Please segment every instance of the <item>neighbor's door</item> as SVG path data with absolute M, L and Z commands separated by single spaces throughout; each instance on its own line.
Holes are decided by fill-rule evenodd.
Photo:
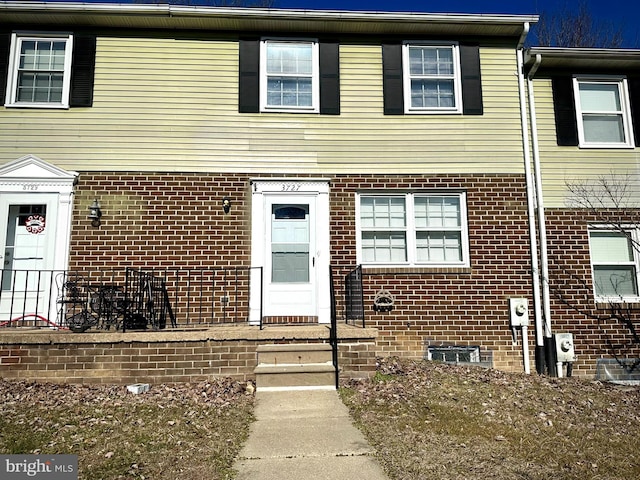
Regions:
M 49 313 L 48 309 L 53 264 L 56 217 L 56 196 L 44 194 L 3 194 L 0 198 L 0 257 L 2 265 L 0 300 L 0 318 L 4 319 L 38 313 L 46 317 Z
M 265 315 L 292 316 L 317 316 L 316 298 L 317 294 L 315 228 L 315 196 L 288 195 L 267 197 L 265 204 L 266 233 L 265 251 Z

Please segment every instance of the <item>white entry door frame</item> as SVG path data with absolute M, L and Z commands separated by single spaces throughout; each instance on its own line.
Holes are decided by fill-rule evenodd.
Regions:
M 270 178 L 266 179 L 255 179 L 251 180 L 252 202 L 252 239 L 251 254 L 253 267 L 262 267 L 262 281 L 254 275 L 251 286 L 251 323 L 257 323 L 260 319 L 260 301 L 264 316 L 298 316 L 317 317 L 319 323 L 329 323 L 331 311 L 329 269 L 330 264 L 329 237 L 329 181 L 325 179 L 312 179 Z
M 27 155 L 0 167 L 0 244 L 0 261 L 6 274 L 0 288 L 12 294 L 3 294 L 0 304 L 0 317 L 7 315 L 11 316 L 16 299 L 20 299 L 24 311 L 29 313 L 33 302 L 33 309 L 41 312 L 42 305 L 51 305 L 51 311 L 47 314 L 52 325 L 56 318 L 55 303 L 47 296 L 56 294 L 55 288 L 39 283 L 35 286 L 24 282 L 12 281 L 14 271 L 62 271 L 68 268 L 74 185 L 78 176 L 76 172 L 65 171 L 32 155 Z M 25 279 L 29 278 L 26 273 L 22 273 Z M 15 291 L 20 287 L 24 291 Z M 7 317 L 0 320 L 7 321 Z

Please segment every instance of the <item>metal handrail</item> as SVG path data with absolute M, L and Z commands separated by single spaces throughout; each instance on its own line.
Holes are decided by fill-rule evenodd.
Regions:
M 84 315 L 88 321 L 95 321 L 88 316 L 100 316 L 100 312 L 92 311 L 91 296 L 108 288 L 119 289 L 124 293 L 127 289 L 127 271 L 133 271 L 134 267 L 110 269 L 44 270 L 0 270 L 0 327 L 14 326 L 67 328 L 69 315 Z M 251 280 L 254 275 L 262 276 L 262 267 L 230 267 L 207 269 L 161 268 L 152 269 L 136 268 L 161 279 L 164 286 L 158 286 L 164 298 L 158 297 L 157 302 L 164 303 L 167 309 L 164 313 L 170 319 L 169 305 L 175 315 L 175 323 L 178 327 L 189 326 L 248 323 L 252 314 L 248 306 L 251 295 L 260 296 L 252 300 L 257 311 L 259 301 L 260 321 L 262 325 L 263 304 L 262 279 L 259 291 L 251 292 L 252 286 L 259 287 Z M 69 297 L 66 282 L 70 277 L 81 279 L 76 300 Z M 124 309 L 131 304 L 133 291 L 128 291 L 118 298 L 118 302 L 124 302 Z M 103 305 L 109 299 L 100 298 L 92 303 Z M 108 323 L 98 319 L 96 326 Z

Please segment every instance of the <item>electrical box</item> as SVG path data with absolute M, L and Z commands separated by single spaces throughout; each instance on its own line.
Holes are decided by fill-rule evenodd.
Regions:
M 556 348 L 557 362 L 568 363 L 575 362 L 576 358 L 574 346 L 572 333 L 556 333 L 554 335 Z
M 529 322 L 528 303 L 526 298 L 510 298 L 509 301 L 510 319 L 510 323 L 512 327 L 523 326 L 528 326 Z

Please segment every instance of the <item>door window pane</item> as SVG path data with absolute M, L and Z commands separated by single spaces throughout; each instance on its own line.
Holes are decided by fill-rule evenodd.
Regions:
M 309 282 L 310 274 L 310 246 L 309 205 L 296 205 L 274 204 L 272 208 L 271 235 L 272 270 L 271 275 L 272 282 L 279 283 L 304 283 Z
M 46 228 L 46 205 L 10 205 L 8 210 L 7 227 L 4 240 L 5 248 L 4 252 L 2 278 L 2 290 L 10 290 L 14 284 L 24 287 L 26 278 L 35 279 L 34 275 L 27 276 L 27 271 L 34 271 L 42 268 L 44 259 L 45 240 L 44 235 Z

